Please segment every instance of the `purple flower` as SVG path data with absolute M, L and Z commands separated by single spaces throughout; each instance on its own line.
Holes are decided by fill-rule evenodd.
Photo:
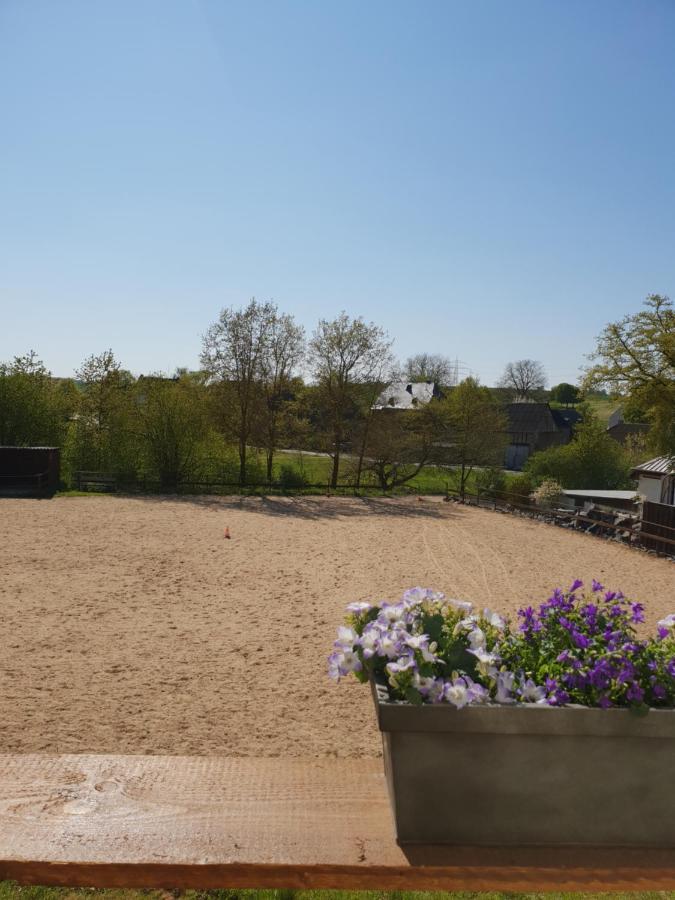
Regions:
M 637 682 L 632 682 L 629 687 L 626 693 L 626 698 L 632 701 L 641 702 L 644 696 L 644 691 Z
M 579 579 L 575 579 L 575 580 L 572 584 L 569 590 L 569 593 L 573 593 L 579 588 L 583 587 L 583 581 Z
M 599 592 L 603 590 L 604 588 L 602 584 L 595 579 L 593 579 L 592 582 L 592 591 L 595 592 Z
M 669 660 L 666 666 L 666 669 L 669 675 L 673 678 L 675 678 L 675 658 Z
M 631 605 L 632 612 L 631 621 L 636 624 L 639 623 L 644 622 L 644 606 L 639 603 L 635 603 Z

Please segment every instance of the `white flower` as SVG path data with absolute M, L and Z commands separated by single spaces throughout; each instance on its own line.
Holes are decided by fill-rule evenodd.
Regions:
M 473 609 L 473 604 L 467 601 L 464 601 L 451 598 L 448 598 L 446 602 L 454 607 L 459 610 L 464 612 L 471 613 Z
M 470 702 L 470 698 L 466 684 L 460 678 L 452 683 L 447 683 L 444 690 L 444 696 L 447 701 L 457 708 L 461 709 Z
M 530 702 L 539 703 L 546 700 L 546 692 L 544 688 L 536 685 L 532 679 L 521 680 L 520 690 L 519 691 L 520 699 L 525 702 Z
M 486 642 L 486 637 L 484 632 L 480 628 L 476 626 L 469 632 L 468 637 L 469 644 L 472 650 L 475 650 L 481 648 L 485 648 Z
M 485 608 L 483 612 L 483 618 L 492 626 L 499 630 L 503 630 L 505 626 L 505 621 L 498 613 L 494 612 L 488 608 Z
M 347 611 L 358 615 L 371 609 L 373 605 L 367 602 L 352 602 L 347 607 Z
M 414 658 L 410 657 L 401 657 L 395 662 L 391 662 L 386 665 L 386 671 L 392 676 L 394 676 L 409 669 L 414 666 Z
M 671 613 L 657 623 L 658 627 L 669 629 L 673 629 L 675 626 L 675 613 Z
M 374 622 L 371 625 L 367 626 L 360 638 L 359 643 L 362 649 L 364 657 L 368 659 L 375 655 L 381 635 L 381 631 Z
M 495 698 L 497 703 L 506 704 L 515 702 L 513 696 L 513 690 L 515 681 L 515 677 L 513 673 L 508 671 L 502 671 L 497 674 L 497 689 Z
M 337 641 L 335 643 L 335 647 L 353 647 L 357 640 L 357 636 L 355 632 L 352 628 L 345 626 L 340 626 L 337 631 L 338 635 Z
M 495 654 L 487 652 L 484 648 L 478 648 L 476 649 L 469 649 L 468 652 L 475 656 L 478 661 L 477 669 L 482 676 L 491 678 L 495 678 L 497 673 L 496 665 L 499 659 Z
M 393 659 L 399 655 L 399 642 L 393 639 L 389 633 L 383 633 L 378 642 L 378 651 L 380 655 L 385 656 L 390 659 Z

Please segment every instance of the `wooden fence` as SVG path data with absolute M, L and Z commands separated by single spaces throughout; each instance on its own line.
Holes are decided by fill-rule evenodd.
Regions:
M 646 548 L 665 554 L 675 555 L 675 506 L 646 500 L 643 504 L 641 532 L 641 541 Z
M 643 502 L 642 519 L 617 512 L 615 516 L 600 509 L 589 510 L 586 514 L 575 510 L 565 510 L 542 507 L 532 503 L 527 495 L 518 495 L 496 490 L 480 490 L 476 492 L 467 492 L 464 497 L 454 491 L 448 491 L 448 496 L 479 506 L 506 511 L 516 510 L 532 515 L 543 516 L 559 525 L 576 528 L 602 536 L 617 536 L 629 544 L 642 547 L 664 555 L 675 556 L 675 507 L 659 503 Z

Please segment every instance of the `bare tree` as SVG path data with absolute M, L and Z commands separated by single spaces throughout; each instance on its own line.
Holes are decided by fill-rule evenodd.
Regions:
M 501 387 L 511 390 L 517 399 L 524 400 L 530 399 L 538 392 L 545 388 L 547 381 L 546 373 L 541 362 L 529 358 L 508 363 L 498 384 Z
M 453 384 L 455 379 L 455 365 L 449 357 L 439 354 L 423 352 L 407 358 L 402 374 L 405 379 L 411 381 L 428 381 L 447 386 Z
M 333 462 L 330 486 L 337 487 L 341 452 L 347 435 L 347 420 L 349 411 L 356 402 L 354 388 L 358 385 L 371 383 L 379 377 L 384 361 L 390 354 L 391 342 L 384 331 L 373 323 L 367 324 L 361 317 L 352 319 L 343 311 L 334 321 L 320 320 L 309 345 L 312 371 L 325 400 Z

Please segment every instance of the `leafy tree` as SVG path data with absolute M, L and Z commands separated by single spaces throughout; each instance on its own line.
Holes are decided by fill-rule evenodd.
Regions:
M 405 380 L 416 382 L 430 381 L 440 385 L 450 385 L 454 383 L 454 363 L 449 357 L 439 354 L 422 352 L 407 358 L 401 374 Z
M 549 479 L 555 480 L 568 489 L 619 489 L 632 487 L 629 475 L 631 464 L 630 456 L 622 446 L 608 435 L 606 429 L 594 418 L 587 418 L 576 430 L 574 439 L 567 445 L 555 446 L 533 454 L 528 460 L 525 466 L 526 473 L 538 481 Z
M 516 398 L 522 400 L 529 400 L 544 389 L 547 381 L 546 374 L 542 363 L 531 359 L 524 359 L 508 363 L 498 385 L 511 391 Z
M 221 427 L 236 440 L 239 454 L 239 483 L 245 486 L 247 479 L 247 455 L 248 445 L 261 414 L 263 397 L 261 387 L 265 354 L 269 343 L 271 330 L 277 315 L 277 307 L 272 303 L 259 303 L 253 298 L 243 310 L 224 308 L 217 321 L 211 325 L 204 337 L 201 362 L 210 379 L 217 384 L 217 394 L 222 410 Z
M 436 449 L 435 445 L 439 435 L 439 420 L 430 404 L 416 410 L 378 410 L 372 416 L 366 448 L 367 455 L 363 461 L 363 469 L 374 476 L 379 486 L 384 490 L 389 490 L 412 480 L 430 460 Z
M 311 367 L 323 401 L 332 460 L 331 487 L 337 487 L 340 461 L 343 446 L 349 435 L 349 420 L 357 405 L 356 386 L 374 382 L 389 355 L 391 344 L 383 330 L 372 323 L 368 324 L 361 318 L 352 319 L 344 311 L 333 321 L 320 320 L 309 345 Z
M 447 431 L 443 439 L 447 461 L 457 467 L 460 495 L 464 499 L 468 480 L 476 467 L 490 467 L 502 464 L 505 446 L 508 442 L 508 420 L 489 389 L 480 385 L 475 378 L 467 378 L 451 391 L 439 405 Z
M 304 330 L 296 324 L 292 316 L 274 311 L 269 320 L 265 346 L 261 358 L 261 384 L 264 397 L 264 404 L 261 411 L 261 444 L 265 448 L 267 481 L 272 482 L 274 457 L 282 431 L 289 431 L 289 417 L 292 413 L 292 402 L 294 398 L 292 387 L 292 377 L 303 356 L 305 348 Z
M 568 406 L 577 404 L 581 398 L 581 394 L 579 388 L 569 383 L 563 382 L 551 388 L 550 393 L 551 400 Z
M 24 446 L 35 445 L 61 445 L 64 439 L 68 420 L 74 405 L 72 384 L 54 379 L 32 349 L 27 355 L 15 357 L 11 364 L 0 363 L 0 444 Z
M 184 373 L 174 378 L 166 378 L 159 375 L 141 377 L 136 381 L 137 429 L 140 440 L 140 447 L 152 474 L 158 477 L 162 489 L 175 491 L 180 483 L 195 477 L 198 463 L 198 450 L 208 431 L 203 379 L 199 375 Z
M 70 460 L 73 469 L 92 469 L 97 471 L 128 472 L 134 468 L 133 428 L 132 423 L 134 411 L 132 392 L 133 378 L 115 358 L 113 351 L 109 349 L 86 359 L 76 373 L 80 386 L 74 431 L 69 450 Z
M 585 383 L 587 387 L 605 387 L 620 395 L 629 396 L 646 411 L 652 424 L 650 435 L 653 446 L 658 452 L 675 455 L 675 309 L 669 297 L 653 294 L 648 296 L 642 310 L 607 326 L 599 337 L 593 358 L 597 361 L 586 372 Z

